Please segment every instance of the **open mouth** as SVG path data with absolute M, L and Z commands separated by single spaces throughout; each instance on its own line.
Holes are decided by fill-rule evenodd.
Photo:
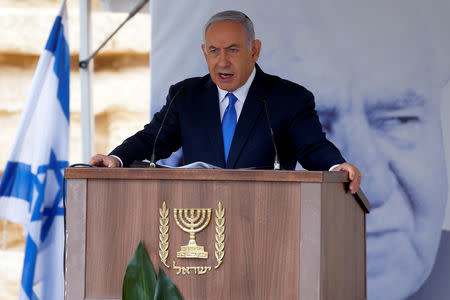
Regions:
M 219 78 L 224 80 L 232 78 L 234 75 L 235 74 L 227 73 L 219 73 Z

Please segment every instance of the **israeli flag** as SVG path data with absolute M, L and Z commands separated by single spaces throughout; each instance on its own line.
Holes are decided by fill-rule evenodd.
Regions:
M 63 187 L 63 169 L 68 166 L 69 134 L 69 83 L 70 61 L 67 33 L 67 17 L 65 0 L 63 0 L 44 51 L 41 56 L 37 67 L 12 151 L 0 184 L 0 217 L 25 225 L 26 247 L 19 299 L 39 300 L 64 300 L 63 255 L 63 207 L 62 203 Z

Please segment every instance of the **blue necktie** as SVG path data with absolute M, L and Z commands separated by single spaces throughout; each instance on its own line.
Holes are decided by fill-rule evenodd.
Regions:
M 236 96 L 231 93 L 227 93 L 228 99 L 229 99 L 229 103 L 224 113 L 222 121 L 222 128 L 224 148 L 225 158 L 225 162 L 227 162 L 229 152 L 234 134 L 235 129 L 237 121 L 237 116 L 235 108 L 235 104 L 237 100 Z

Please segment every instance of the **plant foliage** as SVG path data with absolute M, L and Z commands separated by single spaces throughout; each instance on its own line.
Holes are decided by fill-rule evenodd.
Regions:
M 154 300 L 176 300 L 183 299 L 182 295 L 172 281 L 165 273 L 160 266 L 159 269 L 157 284 L 155 292 L 155 296 Z
M 122 294 L 122 300 L 183 300 L 182 295 L 169 277 L 164 272 L 160 267 L 157 280 L 153 267 L 141 240 L 136 250 L 127 267 L 123 281 Z

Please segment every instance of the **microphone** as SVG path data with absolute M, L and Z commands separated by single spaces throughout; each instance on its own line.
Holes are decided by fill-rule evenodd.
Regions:
M 168 114 L 170 110 L 172 104 L 177 96 L 183 93 L 185 89 L 183 85 L 175 94 L 170 101 L 167 109 L 165 113 L 162 121 L 154 141 L 154 143 L 149 167 L 152 168 L 156 168 L 155 160 L 156 145 L 160 134 L 163 127 Z
M 269 112 L 267 102 L 266 100 L 263 96 L 259 98 L 259 101 L 263 103 L 265 108 L 266 117 L 270 132 L 272 143 L 275 151 L 274 164 L 274 170 L 281 170 L 281 166 L 279 160 L 278 153 L 274 137 L 274 135 L 272 127 L 270 120 Z

